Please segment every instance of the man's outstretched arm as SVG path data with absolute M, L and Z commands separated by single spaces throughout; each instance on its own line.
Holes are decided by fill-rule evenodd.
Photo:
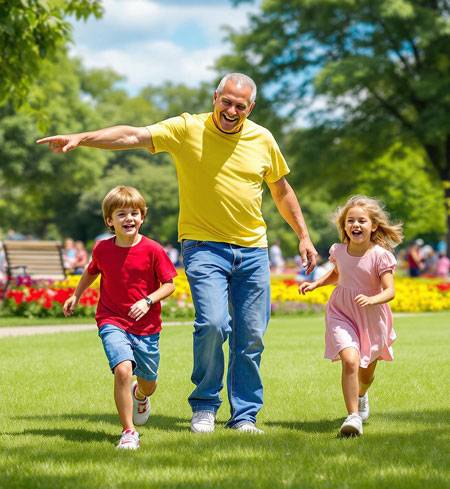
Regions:
M 80 146 L 84 146 L 102 149 L 117 150 L 121 150 L 139 148 L 148 148 L 153 149 L 153 144 L 150 131 L 145 127 L 138 127 L 121 125 L 88 132 L 65 135 L 59 135 L 42 138 L 36 141 L 39 144 L 48 144 L 50 149 L 55 153 L 65 153 L 74 149 Z
M 299 239 L 299 250 L 303 266 L 310 274 L 316 265 L 317 252 L 310 239 L 308 230 L 297 198 L 292 188 L 284 177 L 279 180 L 268 185 L 277 208 L 281 215 L 294 231 Z

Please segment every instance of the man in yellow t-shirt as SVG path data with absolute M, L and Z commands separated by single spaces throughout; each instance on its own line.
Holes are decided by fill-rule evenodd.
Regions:
M 216 414 L 221 404 L 220 393 L 223 386 L 224 365 L 223 342 L 229 341 L 229 360 L 227 383 L 231 414 L 226 426 L 243 432 L 262 433 L 255 425 L 257 415 L 263 404 L 263 388 L 259 370 L 262 352 L 264 348 L 262 339 L 270 317 L 270 278 L 267 248 L 266 227 L 261 210 L 263 182 L 267 184 L 280 213 L 297 235 L 303 264 L 309 273 L 314 269 L 317 254 L 310 239 L 297 198 L 285 177 L 290 171 L 270 131 L 247 119 L 255 106 L 256 84 L 247 76 L 236 72 L 223 77 L 214 93 L 212 113 L 192 115 L 187 113 L 146 127 L 116 126 L 91 132 L 49 137 L 39 140 L 38 144 L 48 144 L 54 152 L 67 152 L 79 146 L 113 149 L 147 148 L 151 153 L 168 152 L 176 165 L 179 187 L 180 211 L 178 228 L 185 268 L 191 290 L 196 313 L 194 327 L 194 362 L 192 380 L 196 387 L 188 399 L 192 409 L 191 430 L 196 433 L 214 432 Z

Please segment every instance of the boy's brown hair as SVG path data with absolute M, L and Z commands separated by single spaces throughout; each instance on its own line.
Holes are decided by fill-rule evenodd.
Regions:
M 114 232 L 114 228 L 108 225 L 107 220 L 111 218 L 114 211 L 119 208 L 128 208 L 139 209 L 143 219 L 147 213 L 147 208 L 145 200 L 141 194 L 135 187 L 123 186 L 118 186 L 109 191 L 107 195 L 103 198 L 102 207 L 103 217 L 106 225 L 110 231 Z

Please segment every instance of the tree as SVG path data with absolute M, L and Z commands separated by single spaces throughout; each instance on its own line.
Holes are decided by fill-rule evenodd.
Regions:
M 2 228 L 11 227 L 25 234 L 30 234 L 41 237 L 53 237 L 73 230 L 73 226 L 77 221 L 76 209 L 79 197 L 85 188 L 90 186 L 100 177 L 107 162 L 107 153 L 91 151 L 87 148 L 82 148 L 61 158 L 35 143 L 42 134 L 37 126 L 36 119 L 27 110 L 15 109 L 9 104 L 0 108 L 0 220 Z M 78 132 L 87 127 L 97 127 L 101 122 L 95 109 L 82 100 L 77 62 L 68 59 L 63 50 L 58 56 L 55 63 L 43 61 L 41 77 L 30 87 L 29 100 L 36 101 L 45 108 L 47 130 L 53 132 Z
M 60 49 L 64 49 L 66 42 L 70 40 L 71 26 L 65 17 L 73 15 L 78 19 L 87 19 L 91 14 L 98 18 L 102 15 L 101 0 L 70 0 L 66 1 L 50 0 L 9 0 L 0 2 L 0 45 L 2 62 L 0 66 L 0 105 L 9 100 L 20 106 L 28 92 L 33 80 L 39 72 L 42 61 L 55 55 Z
M 446 0 L 314 0 L 272 0 L 263 3 L 259 14 L 253 16 L 249 29 L 243 33 L 231 32 L 229 36 L 234 46 L 234 54 L 222 58 L 218 64 L 218 69 L 239 67 L 250 72 L 261 85 L 271 88 L 266 91 L 275 103 L 284 107 L 295 116 L 311 98 L 323 97 L 326 111 L 316 111 L 311 121 L 324 146 L 332 145 L 337 153 L 341 144 L 345 147 L 351 141 L 370 150 L 373 159 L 398 141 L 407 146 L 423 148 L 428 170 L 441 184 L 441 191 L 446 205 L 447 239 L 450 248 L 450 3 Z M 346 163 L 356 153 L 351 151 Z M 340 165 L 345 160 L 338 158 Z
M 101 215 L 101 198 L 115 185 L 126 184 L 138 187 L 147 199 L 150 214 L 142 230 L 161 240 L 173 242 L 177 239 L 178 198 L 176 172 L 167 155 L 150 155 L 145 151 L 106 151 L 83 148 L 65 155 L 55 155 L 46 148 L 35 144 L 35 140 L 47 133 L 68 133 L 117 124 L 147 125 L 185 110 L 196 111 L 203 98 L 197 91 L 183 86 L 167 86 L 148 88 L 133 98 L 115 85 L 121 78 L 110 70 L 86 70 L 79 61 L 67 57 L 65 50 L 60 51 L 53 62 L 48 60 L 42 62 L 40 77 L 30 86 L 26 104 L 16 109 L 11 103 L 0 107 L 0 224 L 4 231 L 11 227 L 23 234 L 59 239 L 68 235 L 88 242 L 105 229 Z M 43 107 L 38 111 L 30 111 L 28 107 Z M 44 126 L 46 133 L 42 132 L 39 126 Z M 202 103 L 210 104 L 209 98 Z

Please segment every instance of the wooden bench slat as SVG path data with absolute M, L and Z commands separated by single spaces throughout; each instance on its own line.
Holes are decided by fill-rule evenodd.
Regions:
M 32 278 L 41 279 L 64 279 L 66 275 L 63 263 L 62 252 L 62 247 L 60 243 L 56 241 L 39 241 L 35 240 L 13 241 L 7 240 L 3 242 L 5 254 L 7 269 L 12 276 L 23 274 L 23 271 Z

